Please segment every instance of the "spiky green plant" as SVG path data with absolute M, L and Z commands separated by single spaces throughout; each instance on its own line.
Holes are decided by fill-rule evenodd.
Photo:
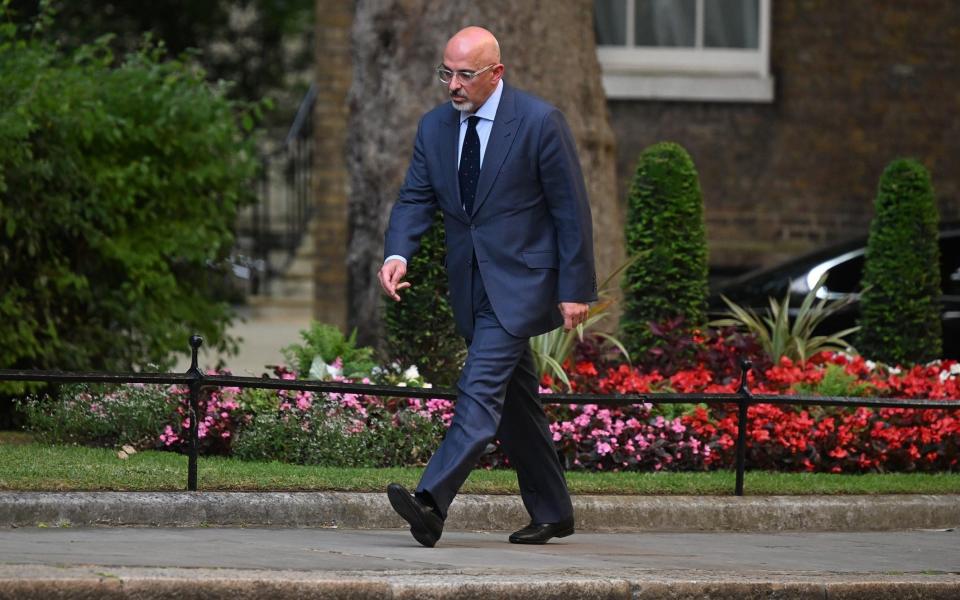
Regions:
M 629 354 L 623 343 L 617 337 L 602 331 L 593 331 L 599 323 L 609 317 L 614 301 L 611 295 L 611 288 L 625 270 L 641 257 L 636 255 L 628 260 L 602 281 L 598 289 L 599 301 L 591 306 L 586 321 L 575 328 L 567 331 L 560 327 L 530 339 L 530 343 L 538 375 L 549 374 L 561 381 L 569 388 L 571 383 L 562 366 L 572 353 L 576 343 L 583 340 L 585 334 L 589 332 L 603 339 L 618 349 L 629 363 Z
M 792 322 L 789 315 L 789 288 L 780 303 L 773 297 L 769 298 L 770 310 L 761 316 L 752 309 L 742 307 L 721 295 L 728 308 L 727 317 L 709 323 L 715 327 L 736 326 L 754 334 L 764 350 L 775 364 L 784 356 L 796 361 L 803 362 L 821 351 L 830 350 L 857 352 L 845 338 L 859 330 L 859 327 L 848 328 L 830 335 L 815 335 L 815 331 L 826 319 L 856 301 L 853 295 L 834 300 L 822 298 L 817 301 L 817 293 L 825 283 L 828 274 L 824 273 L 813 288 L 806 294 Z

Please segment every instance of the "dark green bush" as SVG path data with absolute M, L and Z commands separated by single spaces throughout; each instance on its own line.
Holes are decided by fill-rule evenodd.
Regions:
M 624 311 L 621 319 L 622 341 L 632 356 L 639 357 L 656 344 L 657 338 L 650 329 L 650 323 L 662 323 L 682 316 L 684 325 L 691 329 L 703 328 L 706 319 L 707 257 L 702 198 L 696 169 L 688 153 L 676 143 L 664 142 L 653 145 L 641 153 L 629 192 L 627 209 L 626 240 L 628 256 L 645 253 L 626 270 L 623 281 Z
M 921 163 L 908 159 L 898 159 L 889 164 L 881 177 L 865 257 L 860 335 L 857 346 L 861 353 L 877 361 L 904 364 L 929 361 L 941 357 L 942 345 L 942 329 L 939 306 L 941 291 L 938 236 L 939 218 L 929 174 Z
M 158 439 L 175 410 L 177 399 L 171 395 L 169 386 L 145 385 L 136 384 L 117 386 L 83 384 L 64 386 L 56 398 L 34 397 L 20 403 L 21 410 L 25 414 L 27 429 L 34 433 L 39 442 L 54 444 L 79 444 L 91 446 L 114 447 L 129 444 L 137 448 L 156 448 L 159 444 Z
M 413 285 L 401 293 L 402 300 L 398 302 L 387 298 L 384 313 L 387 351 L 390 360 L 396 360 L 402 365 L 415 365 L 425 380 L 436 385 L 450 386 L 457 380 L 466 352 L 465 343 L 456 331 L 451 308 L 448 299 L 448 281 L 444 264 L 446 252 L 442 218 L 438 212 L 437 223 L 422 237 L 420 251 L 409 261 L 406 279 Z
M 299 464 L 336 467 L 389 467 L 425 464 L 442 437 L 444 429 L 442 425 L 427 418 L 410 412 L 401 413 L 396 424 L 388 412 L 377 409 L 372 410 L 364 427 L 356 431 L 349 418 L 329 414 L 329 405 L 318 401 L 306 412 L 281 412 L 257 415 L 240 430 L 233 444 L 233 456 L 246 460 L 271 460 Z
M 222 352 L 236 347 L 224 332 L 233 315 L 227 303 L 214 298 L 210 266 L 223 259 L 233 244 L 231 229 L 238 205 L 253 199 L 250 183 L 258 165 L 249 132 L 256 109 L 226 99 L 224 86 L 205 83 L 202 71 L 177 60 L 162 61 L 162 50 L 148 47 L 117 62 L 103 39 L 67 53 L 38 36 L 22 35 L 5 19 L 6 3 L 0 10 L 0 215 L 0 367 L 123 370 L 172 366 L 172 352 L 185 351 L 189 333 L 198 332 Z

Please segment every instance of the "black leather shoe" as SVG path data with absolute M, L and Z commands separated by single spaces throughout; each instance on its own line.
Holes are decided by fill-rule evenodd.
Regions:
M 532 523 L 522 529 L 515 532 L 509 536 L 509 542 L 517 544 L 544 544 L 550 539 L 555 537 L 559 538 L 568 536 L 574 534 L 574 518 L 570 518 L 556 523 L 548 523 L 540 524 Z
M 428 547 L 434 547 L 441 536 L 443 527 L 443 520 L 433 509 L 418 498 L 407 491 L 402 485 L 395 483 L 390 483 L 387 489 L 388 498 L 394 510 L 405 520 L 410 524 L 410 530 L 414 538 L 422 545 Z

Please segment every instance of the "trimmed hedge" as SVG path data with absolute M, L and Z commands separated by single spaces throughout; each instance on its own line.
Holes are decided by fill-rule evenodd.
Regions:
M 622 340 L 632 356 L 639 356 L 655 345 L 658 339 L 650 330 L 650 323 L 662 323 L 681 316 L 686 329 L 701 328 L 705 325 L 708 265 L 702 199 L 697 172 L 690 156 L 680 145 L 663 141 L 648 148 L 640 156 L 628 197 L 626 235 L 627 253 L 631 256 L 646 252 L 644 256 L 626 270 L 622 285 L 624 293 L 624 312 L 621 320 Z
M 416 365 L 420 374 L 434 385 L 448 386 L 456 382 L 466 354 L 465 344 L 455 328 L 452 310 L 448 300 L 448 280 L 444 264 L 446 253 L 442 214 L 438 211 L 435 224 L 421 239 L 420 251 L 409 260 L 406 279 L 413 285 L 401 293 L 402 300 L 398 302 L 384 296 L 386 305 L 384 312 L 388 358 L 404 365 Z
M 939 305 L 941 290 L 939 263 L 938 225 L 939 218 L 929 174 L 922 164 L 913 159 L 898 159 L 889 164 L 881 177 L 875 205 L 876 213 L 871 225 L 864 266 L 861 329 L 857 346 L 861 353 L 873 359 L 892 364 L 924 363 L 942 356 L 942 328 Z

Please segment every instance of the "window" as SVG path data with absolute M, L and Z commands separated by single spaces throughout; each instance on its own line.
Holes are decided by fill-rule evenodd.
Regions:
M 605 90 L 609 98 L 649 98 L 660 99 L 769 102 L 773 100 L 773 81 L 769 74 L 770 0 L 594 0 L 594 21 Z

